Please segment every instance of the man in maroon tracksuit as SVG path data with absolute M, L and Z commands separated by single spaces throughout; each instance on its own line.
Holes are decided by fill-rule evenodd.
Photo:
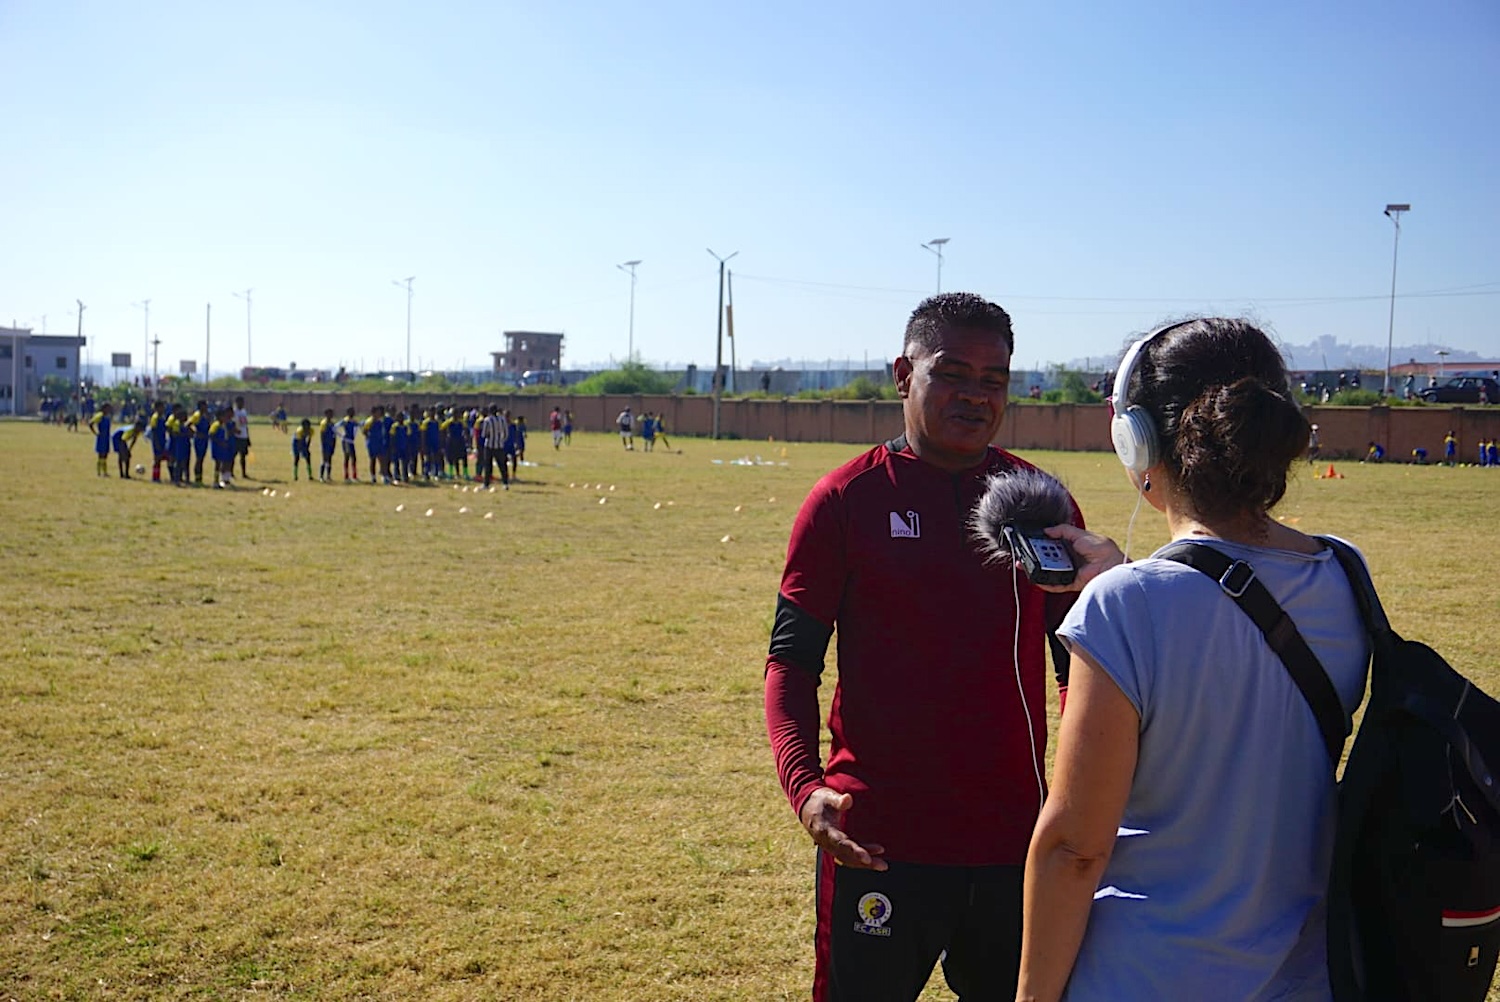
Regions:
M 920 993 L 940 955 L 948 985 L 965 1001 L 1014 998 L 1020 939 L 1022 866 L 1044 792 L 1045 641 L 1073 600 L 1073 594 L 1046 594 L 1009 569 L 986 563 L 965 525 L 990 473 L 1030 466 L 990 443 L 1001 425 L 1007 400 L 1013 333 L 1005 310 L 972 294 L 942 294 L 923 302 L 911 316 L 893 376 L 904 403 L 905 434 L 828 473 L 808 494 L 792 530 L 766 669 L 766 722 L 783 789 L 818 848 L 815 1000 L 912 1000 Z M 828 641 L 836 625 L 838 678 L 828 721 L 833 741 L 826 769 L 819 762 L 817 691 Z

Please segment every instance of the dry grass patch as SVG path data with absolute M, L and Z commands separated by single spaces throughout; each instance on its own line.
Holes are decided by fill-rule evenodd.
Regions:
M 811 851 L 778 791 L 761 721 L 761 669 L 790 518 L 812 482 L 859 447 L 676 440 L 683 454 L 624 452 L 612 437 L 583 435 L 560 453 L 540 441 L 511 492 L 286 483 L 290 446 L 267 428 L 257 429 L 253 488 L 227 493 L 94 478 L 89 438 L 31 424 L 1 423 L 0 446 L 14 475 L 0 495 L 0 563 L 12 572 L 0 604 L 9 652 L 0 669 L 0 988 L 19 998 L 114 998 L 803 999 L 811 977 Z M 1304 529 L 1341 533 L 1367 550 L 1396 622 L 1495 692 L 1500 688 L 1484 633 L 1495 606 L 1472 535 L 1487 524 L 1500 475 L 1489 471 L 1354 466 L 1343 481 L 1299 480 L 1280 512 Z M 1093 525 L 1122 539 L 1132 498 L 1111 456 L 1030 455 L 1071 484 Z M 1136 527 L 1139 553 L 1165 540 L 1160 518 L 1144 511 Z M 730 465 L 757 452 L 776 466 Z

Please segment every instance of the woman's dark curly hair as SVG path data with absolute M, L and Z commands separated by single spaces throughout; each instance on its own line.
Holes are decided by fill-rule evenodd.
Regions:
M 1156 337 L 1144 348 L 1126 399 L 1150 413 L 1162 438 L 1163 460 L 1198 517 L 1207 520 L 1232 519 L 1264 513 L 1284 496 L 1289 468 L 1306 447 L 1310 426 L 1291 395 L 1285 363 L 1278 349 L 1264 333 L 1244 320 L 1208 318 L 1186 322 Z

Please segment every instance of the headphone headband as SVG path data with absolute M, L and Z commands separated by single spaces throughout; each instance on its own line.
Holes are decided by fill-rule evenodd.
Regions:
M 1175 322 L 1158 328 L 1131 344 L 1125 353 L 1117 370 L 1110 399 L 1114 415 L 1122 415 L 1128 407 L 1127 399 L 1129 382 L 1135 371 L 1145 347 L 1157 337 L 1183 326 L 1196 322 L 1197 318 Z

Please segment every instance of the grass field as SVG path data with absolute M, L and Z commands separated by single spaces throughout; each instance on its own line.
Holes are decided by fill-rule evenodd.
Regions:
M 0 453 L 13 477 L 0 491 L 0 615 L 5 641 L 0 687 L 0 999 L 805 999 L 811 976 L 812 851 L 778 790 L 762 727 L 760 676 L 788 528 L 800 499 L 820 474 L 861 450 L 854 446 L 672 440 L 683 452 L 625 453 L 613 437 L 580 435 L 561 453 L 534 435 L 530 466 L 510 492 L 291 483 L 288 440 L 260 426 L 248 490 L 188 490 L 95 477 L 90 438 L 32 424 L 0 423 Z M 1278 513 L 1305 531 L 1335 531 L 1365 548 L 1397 627 L 1436 646 L 1492 693 L 1500 690 L 1493 652 L 1496 470 L 1341 465 L 1346 480 L 1315 480 L 1305 468 Z M 1122 539 L 1134 499 L 1112 455 L 1027 454 L 1066 479 L 1093 526 Z M 1147 509 L 1136 523 L 1136 553 L 1166 541 L 1162 519 Z M 775 465 L 731 465 L 757 453 Z

